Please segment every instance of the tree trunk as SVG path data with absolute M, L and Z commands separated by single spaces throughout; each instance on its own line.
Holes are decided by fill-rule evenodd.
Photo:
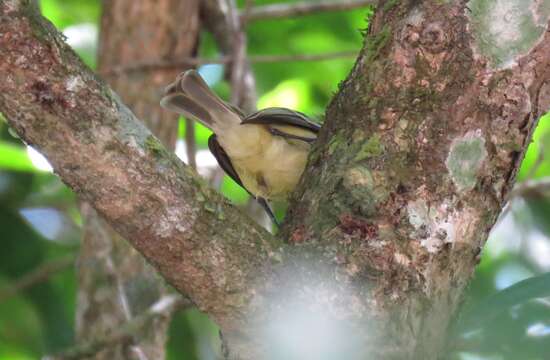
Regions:
M 368 335 L 369 342 L 375 345 L 369 352 L 377 359 L 435 359 L 442 354 L 448 326 L 477 263 L 483 246 L 505 202 L 537 121 L 550 107 L 550 34 L 548 30 L 550 2 L 507 0 L 481 1 L 388 1 L 381 2 L 371 22 L 363 50 L 348 79 L 344 81 L 329 107 L 318 145 L 311 155 L 308 169 L 292 206 L 284 232 L 285 237 L 303 244 L 301 252 L 320 251 L 328 264 L 333 261 L 361 298 L 364 307 L 350 316 L 357 319 L 367 316 L 369 324 L 377 324 Z
M 167 148 L 174 150 L 178 129 L 177 116 L 162 110 L 158 104 L 163 87 L 176 77 L 177 70 L 145 69 L 128 73 L 123 70 L 137 62 L 155 62 L 180 59 L 194 54 L 199 33 L 198 2 L 194 0 L 131 1 L 121 0 L 114 2 L 104 2 L 101 24 L 99 54 L 99 74 L 105 74 L 110 84 L 126 103 L 145 123 Z M 83 203 L 81 207 L 84 223 L 84 235 L 78 264 L 79 287 L 77 309 L 77 337 L 80 342 L 86 342 L 117 330 L 125 323 L 144 312 L 166 292 L 163 281 L 137 251 L 104 221 L 88 203 Z M 124 343 L 105 349 L 96 355 L 96 359 L 123 359 L 132 358 L 163 359 L 170 316 L 156 319 L 154 325 L 145 329 L 130 343 Z
M 435 359 L 444 355 L 445 334 L 489 232 L 507 196 L 537 120 L 550 106 L 550 35 L 548 31 L 549 1 L 494 0 L 450 1 L 385 1 L 377 8 L 356 65 L 329 106 L 325 122 L 279 238 L 273 238 L 207 188 L 188 168 L 181 165 L 78 61 L 56 33 L 34 14 L 25 1 L 0 1 L 0 76 L 0 110 L 21 137 L 44 152 L 62 179 L 101 213 L 107 221 L 153 264 L 168 281 L 187 295 L 222 327 L 230 359 L 364 359 Z

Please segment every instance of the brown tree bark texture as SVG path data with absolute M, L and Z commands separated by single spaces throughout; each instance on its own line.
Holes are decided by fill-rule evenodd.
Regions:
M 528 7 L 521 0 L 465 1 L 390 1 L 379 4 L 355 67 L 328 108 L 326 120 L 281 235 L 287 244 L 269 236 L 210 190 L 192 172 L 171 155 L 95 77 L 86 70 L 56 34 L 22 1 L 0 1 L 0 91 L 0 110 L 23 139 L 45 153 L 62 179 L 101 213 L 122 234 L 178 289 L 185 292 L 222 327 L 235 359 L 269 358 L 269 343 L 263 342 L 258 331 L 279 309 L 291 311 L 287 293 L 307 303 L 315 300 L 326 314 L 332 312 L 354 332 L 372 359 L 436 359 L 442 353 L 447 327 L 474 268 L 481 249 L 509 191 L 536 121 L 550 106 L 550 34 L 547 30 L 550 7 L 546 1 L 531 1 Z M 320 295 L 311 289 L 333 281 L 335 288 Z M 492 16 L 492 12 L 504 9 L 507 16 Z
M 78 264 L 79 285 L 76 328 L 78 341 L 85 342 L 116 332 L 120 327 L 149 308 L 166 290 L 163 281 L 137 251 L 105 222 L 89 204 L 83 202 L 81 209 L 84 221 L 84 234 Z M 100 73 L 108 73 L 111 69 L 141 61 L 158 62 L 192 56 L 195 50 L 199 32 L 198 11 L 198 2 L 194 0 L 126 1 L 104 2 L 101 23 L 98 60 Z M 174 150 L 178 127 L 177 116 L 162 110 L 158 104 L 162 88 L 176 76 L 178 70 L 149 69 L 129 74 L 112 72 L 109 83 L 131 109 L 163 143 L 169 149 Z M 124 343 L 105 349 L 93 357 L 97 359 L 117 359 L 136 358 L 163 359 L 168 327 L 171 317 L 158 317 L 153 325 L 142 330 L 130 343 Z
M 308 247 L 322 248 L 348 276 L 348 282 L 357 284 L 356 293 L 365 294 L 367 319 L 376 323 L 376 331 L 367 335 L 375 345 L 371 353 L 375 359 L 435 359 L 441 353 L 447 328 L 476 265 L 483 246 L 505 202 L 537 121 L 550 107 L 550 34 L 548 26 L 550 2 L 505 0 L 485 1 L 388 1 L 380 3 L 370 25 L 364 47 L 351 73 L 327 109 L 326 121 L 287 218 L 285 236 Z
M 273 258 L 278 259 L 272 249 L 277 249 L 278 242 L 214 191 L 193 171 L 163 147 L 162 143 L 139 121 L 110 89 L 89 70 L 63 41 L 56 29 L 38 14 L 34 6 L 26 1 L 1 1 L 0 6 L 0 71 L 2 79 L 0 111 L 26 142 L 35 146 L 47 156 L 59 176 L 84 200 L 90 203 L 106 220 L 156 267 L 170 284 L 192 299 L 200 309 L 210 314 L 222 326 L 229 328 L 235 327 L 245 305 L 254 293 L 253 279 L 260 283 Z

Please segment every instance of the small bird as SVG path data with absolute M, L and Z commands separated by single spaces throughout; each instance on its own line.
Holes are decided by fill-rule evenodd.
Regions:
M 164 95 L 160 103 L 162 107 L 174 111 L 192 119 L 197 120 L 213 131 L 208 141 L 209 148 L 223 170 L 237 183 L 253 196 L 266 211 L 274 223 L 279 225 L 267 201 L 272 200 L 276 201 L 285 200 L 295 188 L 304 170 L 310 149 L 320 129 L 319 125 L 311 121 L 302 113 L 285 108 L 278 107 L 268 108 L 246 115 L 239 109 L 225 102 L 214 93 L 195 70 L 189 70 L 177 76 L 175 81 L 166 87 Z

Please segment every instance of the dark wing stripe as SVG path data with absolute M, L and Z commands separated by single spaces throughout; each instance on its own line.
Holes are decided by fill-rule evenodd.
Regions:
M 208 146 L 210 150 L 218 162 L 221 167 L 227 174 L 231 178 L 251 195 L 249 191 L 245 188 L 239 176 L 235 170 L 227 154 L 224 150 L 219 143 L 215 134 L 214 134 L 209 137 L 208 142 Z
M 320 125 L 313 122 L 308 119 L 307 116 L 302 113 L 284 108 L 267 108 L 254 113 L 246 117 L 241 123 L 244 124 L 279 125 L 289 125 L 298 127 L 318 133 L 320 129 Z
M 286 133 L 275 128 L 273 128 L 269 127 L 269 129 L 270 133 L 276 136 L 280 136 L 289 139 L 293 139 L 303 141 L 309 143 L 313 143 L 316 139 L 316 137 L 312 138 L 304 137 L 296 135 Z

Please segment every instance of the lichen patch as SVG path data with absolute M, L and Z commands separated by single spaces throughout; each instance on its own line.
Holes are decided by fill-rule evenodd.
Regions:
M 542 37 L 550 14 L 550 0 L 471 0 L 468 5 L 466 13 L 470 21 L 469 25 L 473 32 L 476 51 L 479 55 L 488 58 L 495 69 L 504 69 L 515 65 L 518 57 L 527 53 Z
M 85 83 L 84 82 L 80 76 L 70 76 L 65 82 L 65 86 L 68 92 L 76 92 L 81 89 L 85 87 Z
M 423 199 L 418 199 L 408 203 L 407 210 L 409 223 L 415 228 L 414 236 L 421 239 L 421 244 L 429 253 L 436 253 L 446 243 L 453 243 L 455 240 L 455 225 L 456 219 L 452 210 L 448 202 L 444 202 L 438 205 L 433 206 L 429 206 L 427 202 Z
M 467 132 L 467 134 L 454 140 L 451 144 L 449 153 L 446 161 L 446 165 L 452 180 L 459 192 L 465 192 L 473 189 L 477 182 L 478 178 L 478 174 L 487 156 L 485 140 L 482 134 L 481 130 Z
M 181 218 L 181 213 L 177 207 L 167 207 L 166 209 L 155 226 L 155 234 L 160 238 L 167 238 L 173 236 L 175 232 L 185 232 L 186 228 Z

